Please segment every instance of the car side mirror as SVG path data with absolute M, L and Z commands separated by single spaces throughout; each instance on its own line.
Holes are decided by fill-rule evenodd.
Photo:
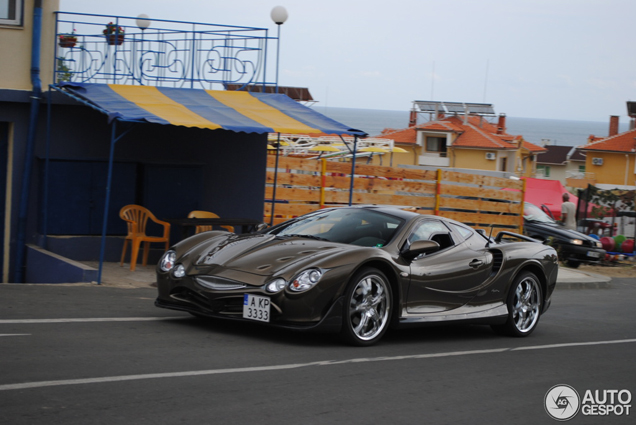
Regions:
M 440 246 L 437 242 L 429 240 L 419 240 L 414 242 L 405 250 L 401 254 L 407 261 L 411 261 L 418 256 L 422 254 L 427 254 L 435 252 L 439 250 Z

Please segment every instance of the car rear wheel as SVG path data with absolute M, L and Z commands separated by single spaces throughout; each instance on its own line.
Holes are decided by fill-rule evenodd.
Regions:
M 493 329 L 499 333 L 513 336 L 522 337 L 527 336 L 532 333 L 538 324 L 541 312 L 542 302 L 542 293 L 538 278 L 533 273 L 527 272 L 522 272 L 515 280 L 511 286 L 507 301 L 508 307 L 508 318 L 505 324 L 493 326 Z
M 369 346 L 379 341 L 388 328 L 391 311 L 392 294 L 388 279 L 381 271 L 371 268 L 367 268 L 357 272 L 346 290 L 342 330 L 341 334 L 344 340 L 354 345 L 361 346 Z

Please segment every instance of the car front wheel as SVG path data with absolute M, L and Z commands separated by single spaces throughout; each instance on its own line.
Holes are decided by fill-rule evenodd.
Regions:
M 371 268 L 361 270 L 355 275 L 346 291 L 342 329 L 341 334 L 346 342 L 359 346 L 369 346 L 379 341 L 386 331 L 390 320 L 392 294 L 388 279 L 381 271 Z
M 533 332 L 537 325 L 540 317 L 542 304 L 542 293 L 538 278 L 533 273 L 527 272 L 522 272 L 515 280 L 511 286 L 507 301 L 508 309 L 508 318 L 505 324 L 493 326 L 493 329 L 499 333 L 513 336 L 522 337 L 527 336 Z

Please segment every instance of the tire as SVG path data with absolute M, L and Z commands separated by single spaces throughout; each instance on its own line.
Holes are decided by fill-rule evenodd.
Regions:
M 579 267 L 581 263 L 577 261 L 567 260 L 565 261 L 566 265 L 571 268 L 577 268 Z
M 381 271 L 373 268 L 365 268 L 355 274 L 346 291 L 343 315 L 343 323 L 341 335 L 346 342 L 358 346 L 369 346 L 378 342 L 386 332 L 389 326 L 391 315 L 392 292 L 388 279 Z
M 534 330 L 538 324 L 540 317 L 543 299 L 541 287 L 538 279 L 533 273 L 527 272 L 522 272 L 515 280 L 510 288 L 507 301 L 508 311 L 508 317 L 506 323 L 502 325 L 493 325 L 492 328 L 498 333 L 511 336 L 520 337 L 524 337 L 530 335 Z

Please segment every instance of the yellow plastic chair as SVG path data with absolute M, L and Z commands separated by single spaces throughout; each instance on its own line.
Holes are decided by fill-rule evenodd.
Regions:
M 188 218 L 221 218 L 216 214 L 211 212 L 205 211 L 194 210 L 189 213 Z M 213 225 L 197 225 L 195 231 L 196 234 L 207 231 L 213 230 Z M 234 227 L 227 225 L 221 225 L 221 227 L 229 231 L 229 232 L 234 233 Z
M 130 204 L 123 207 L 120 211 L 120 217 L 127 222 L 128 230 L 128 234 L 125 239 L 122 254 L 120 266 L 123 266 L 124 260 L 129 242 L 131 245 L 131 265 L 130 270 L 134 272 L 136 265 L 140 246 L 142 242 L 144 243 L 143 262 L 143 266 L 147 265 L 150 243 L 165 243 L 165 250 L 169 250 L 169 245 L 170 223 L 159 220 L 147 209 L 139 205 Z M 164 227 L 163 236 L 152 236 L 146 235 L 146 226 L 149 219 L 154 222 Z

